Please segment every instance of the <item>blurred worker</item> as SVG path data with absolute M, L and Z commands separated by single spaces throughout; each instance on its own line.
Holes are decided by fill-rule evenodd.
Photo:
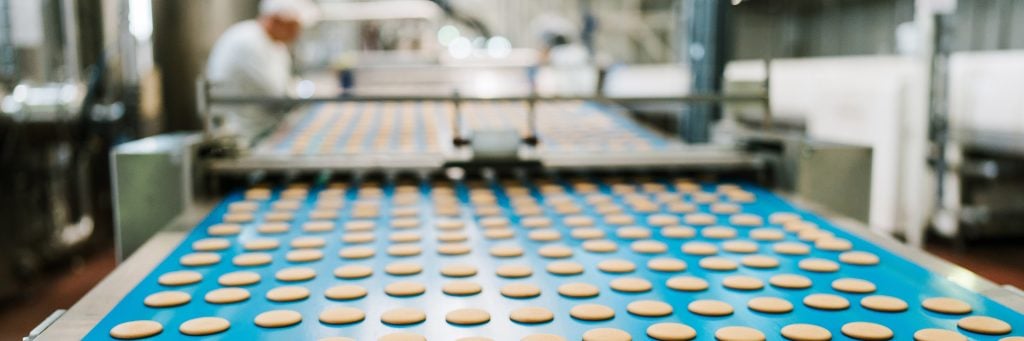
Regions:
M 259 7 L 259 17 L 237 23 L 228 28 L 216 42 L 211 52 L 206 68 L 206 74 L 213 96 L 263 97 L 276 98 L 288 96 L 292 83 L 292 62 L 288 46 L 298 38 L 304 26 L 308 26 L 315 22 L 318 12 L 317 6 L 309 0 L 261 0 Z M 280 109 L 257 105 L 214 106 L 212 116 L 216 130 L 224 133 L 236 135 L 245 143 L 250 143 L 255 138 L 265 133 L 278 123 L 281 117 Z

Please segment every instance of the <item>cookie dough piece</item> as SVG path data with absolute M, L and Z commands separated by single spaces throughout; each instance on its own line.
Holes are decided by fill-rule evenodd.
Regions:
M 373 274 L 373 270 L 371 267 L 362 265 L 345 265 L 337 268 L 333 271 L 334 276 L 338 278 L 345 279 L 356 279 L 368 277 Z
M 717 246 L 713 244 L 705 242 L 697 241 L 693 241 L 685 243 L 681 247 L 681 249 L 684 254 L 700 256 L 707 256 L 717 254 L 718 250 Z
M 161 291 L 149 295 L 144 299 L 144 303 L 146 306 L 158 308 L 179 306 L 186 304 L 191 301 L 191 295 L 185 292 L 177 291 Z
M 367 246 L 355 246 L 353 247 L 348 247 L 344 248 L 339 251 L 339 257 L 346 259 L 363 259 L 373 257 L 376 251 L 372 248 Z
M 513 230 L 509 228 L 496 228 L 494 229 L 489 229 L 484 231 L 483 234 L 486 238 L 491 239 L 507 239 L 512 238 L 515 234 Z
M 673 226 L 669 227 L 662 228 L 660 232 L 664 238 L 681 239 L 692 238 L 696 235 L 696 231 L 694 228 L 686 226 Z
M 239 302 L 247 300 L 250 298 L 250 294 L 248 290 L 241 288 L 220 288 L 208 292 L 204 297 L 205 301 L 212 304 L 227 304 Z
M 876 291 L 876 286 L 871 282 L 866 280 L 853 278 L 841 278 L 832 282 L 831 285 L 833 289 L 841 292 L 861 294 L 862 293 L 870 293 Z
M 399 243 L 416 242 L 421 240 L 421 236 L 418 232 L 410 231 L 403 232 L 394 232 L 388 237 L 391 242 Z
M 627 311 L 632 314 L 640 316 L 651 317 L 657 317 L 666 316 L 672 314 L 673 310 L 672 306 L 662 301 L 650 300 L 639 300 L 631 302 L 627 306 Z
M 728 326 L 716 330 L 715 335 L 715 339 L 722 341 L 761 341 L 765 340 L 765 335 L 761 332 L 759 330 L 748 327 L 736 326 Z
M 421 310 L 414 308 L 396 308 L 384 312 L 381 316 L 381 320 L 383 323 L 395 325 L 408 325 L 423 322 L 426 318 L 426 314 Z M 398 340 L 407 340 L 405 339 L 395 339 Z
M 110 336 L 117 339 L 138 339 L 145 338 L 159 334 L 163 331 L 163 326 L 159 322 L 148 320 L 137 320 L 118 324 L 109 331 Z
M 673 322 L 663 322 L 650 325 L 646 330 L 647 336 L 659 341 L 685 341 L 694 339 L 698 335 L 695 329 L 687 325 Z
M 733 228 L 722 226 L 711 226 L 701 229 L 701 235 L 706 238 L 711 239 L 731 239 L 737 237 L 737 231 Z
M 875 265 L 879 263 L 879 257 L 871 253 L 862 251 L 848 251 L 840 254 L 839 261 L 847 264 L 867 266 L 871 265 Z
M 721 271 L 732 271 L 737 269 L 738 265 L 736 262 L 724 257 L 707 257 L 700 260 L 699 265 L 700 267 L 708 270 Z
M 598 295 L 600 291 L 598 287 L 587 283 L 577 282 L 564 284 L 558 287 L 558 292 L 563 296 L 577 298 L 583 298 L 594 297 Z
M 954 331 L 934 328 L 927 328 L 925 329 L 921 329 L 915 332 L 913 336 L 915 341 L 967 341 L 968 338 Z
M 501 295 L 512 298 L 530 298 L 538 296 L 541 294 L 541 288 L 533 284 L 521 283 L 512 283 L 504 286 L 500 289 Z
M 307 288 L 299 286 L 282 286 L 269 290 L 266 294 L 266 298 L 271 301 L 278 302 L 289 302 L 302 300 L 308 298 L 310 293 Z
M 294 239 L 290 242 L 291 247 L 299 249 L 314 248 L 322 248 L 326 243 L 326 241 L 320 237 L 304 236 L 302 237 L 298 237 Z
M 203 266 L 207 266 L 219 263 L 221 259 L 220 255 L 215 253 L 203 252 L 197 252 L 184 255 L 179 259 L 179 263 L 184 266 L 195 267 Z
M 204 276 L 198 272 L 186 270 L 180 270 L 166 273 L 159 276 L 157 281 L 160 285 L 169 286 L 181 286 L 188 285 L 200 282 Z
M 345 230 L 350 232 L 361 231 L 368 231 L 373 230 L 376 226 L 376 222 L 371 220 L 352 220 L 345 223 L 344 228 Z
M 572 238 L 580 240 L 587 240 L 600 239 L 605 237 L 606 235 L 604 231 L 598 228 L 592 228 L 588 227 L 586 228 L 576 228 L 571 231 L 570 234 Z
M 701 226 L 705 226 L 715 224 L 717 220 L 715 216 L 709 214 L 701 213 L 692 213 L 684 216 L 684 223 L 688 225 Z
M 829 294 L 812 294 L 807 296 L 803 299 L 803 303 L 807 306 L 812 308 L 824 310 L 846 310 L 850 305 L 848 300 L 840 296 Z
M 485 323 L 490 320 L 490 315 L 486 310 L 471 308 L 464 308 L 451 311 L 447 313 L 445 318 L 450 324 L 461 325 L 476 325 Z
M 788 325 L 782 328 L 781 335 L 787 339 L 797 341 L 827 341 L 832 340 L 832 334 L 826 329 L 817 325 L 809 324 L 797 323 Z
M 775 258 L 770 256 L 758 255 L 752 255 L 741 258 L 741 264 L 748 267 L 753 268 L 764 269 L 771 268 L 775 268 L 779 266 L 779 261 Z
M 678 272 L 683 271 L 687 268 L 687 264 L 682 260 L 674 258 L 656 258 L 649 260 L 647 264 L 648 268 L 654 271 L 665 272 Z
M 277 328 L 291 326 L 300 323 L 302 319 L 301 313 L 291 310 L 272 310 L 261 313 L 254 318 L 254 323 L 258 326 L 268 328 Z
M 936 297 L 932 298 L 929 298 L 922 301 L 922 307 L 930 311 L 946 314 L 967 314 L 972 311 L 972 307 L 967 303 L 959 299 L 948 297 Z
M 616 278 L 610 282 L 610 287 L 614 290 L 621 292 L 637 293 L 650 291 L 652 287 L 651 283 L 645 279 L 637 277 L 624 277 L 620 278 Z
M 784 231 L 776 228 L 757 228 L 749 231 L 749 237 L 754 240 L 761 241 L 778 241 L 784 239 L 785 236 Z
M 679 218 L 673 215 L 665 214 L 653 214 L 647 217 L 647 224 L 652 226 L 663 227 L 673 225 L 677 225 L 679 222 Z
M 615 252 L 618 248 L 617 244 L 613 241 L 601 239 L 594 239 L 583 242 L 582 246 L 584 250 L 595 253 L 606 253 Z
M 360 309 L 352 307 L 331 307 L 322 311 L 319 316 L 319 321 L 326 324 L 334 325 L 349 324 L 359 322 L 365 320 L 365 313 Z
M 579 320 L 592 321 L 602 321 L 612 319 L 615 315 L 614 310 L 610 307 L 598 304 L 579 304 L 570 309 L 570 316 Z
M 465 296 L 478 294 L 482 291 L 482 287 L 478 284 L 474 282 L 466 281 L 452 281 L 445 283 L 442 287 L 442 292 L 443 292 L 449 295 L 458 296 Z
M 458 230 L 464 228 L 465 225 L 463 221 L 459 220 L 451 219 L 440 219 L 435 222 L 435 227 L 440 230 Z
M 653 240 L 639 240 L 631 243 L 631 248 L 634 252 L 642 254 L 659 254 L 667 252 L 667 245 L 659 241 Z
M 895 297 L 882 295 L 871 295 L 873 296 L 868 296 L 861 299 L 860 303 L 864 308 L 876 311 L 885 312 L 897 312 L 906 311 L 908 308 L 908 304 L 901 299 Z
M 527 265 L 519 264 L 507 264 L 499 266 L 496 270 L 496 274 L 500 277 L 509 278 L 521 278 L 528 277 L 532 275 L 532 268 Z
M 417 274 L 422 271 L 422 266 L 416 263 L 404 262 L 395 262 L 388 264 L 385 268 L 385 272 L 391 275 L 398 276 L 405 276 Z
M 310 221 L 303 223 L 302 228 L 303 231 L 309 233 L 316 233 L 329 232 L 334 230 L 335 226 L 334 222 L 330 221 L 321 221 Z
M 981 334 L 996 335 L 1001 335 L 1010 333 L 1012 330 L 1012 326 L 1004 321 L 991 317 L 990 316 L 978 316 L 971 316 L 960 319 L 957 323 L 957 326 L 965 330 Z
M 748 227 L 760 226 L 763 225 L 763 220 L 760 216 L 749 214 L 740 213 L 732 215 L 729 220 L 731 224 L 735 226 Z
M 252 253 L 243 253 L 236 256 L 232 259 L 232 263 L 237 266 L 241 267 L 260 266 L 270 264 L 272 260 L 272 256 L 267 253 L 256 252 Z
M 727 303 L 722 301 L 707 299 L 703 299 L 701 300 L 696 300 L 688 304 L 687 308 L 692 313 L 704 316 L 722 316 L 731 315 L 733 312 L 733 307 Z
M 795 274 L 780 274 L 774 276 L 769 279 L 769 283 L 777 287 L 789 289 L 803 289 L 811 287 L 813 283 L 810 279 L 804 276 Z
M 852 247 L 852 243 L 848 240 L 840 238 L 832 237 L 824 238 L 815 240 L 815 247 L 820 250 L 831 251 L 849 251 Z
M 230 328 L 230 322 L 224 318 L 216 317 L 198 317 L 186 321 L 179 326 L 179 331 L 183 334 L 193 336 L 199 336 L 210 335 L 220 333 Z
M 334 300 L 351 300 L 361 298 L 367 296 L 367 291 L 364 287 L 357 285 L 352 285 L 336 285 L 325 290 L 324 295 L 326 298 Z
M 223 238 L 205 238 L 193 242 L 191 246 L 194 251 L 218 251 L 226 249 L 230 246 L 230 240 Z
M 446 243 L 455 242 L 463 242 L 468 240 L 468 236 L 464 232 L 458 231 L 453 231 L 449 232 L 444 232 L 438 233 L 437 237 L 437 241 Z
M 635 264 L 627 260 L 621 259 L 608 259 L 598 263 L 597 268 L 602 271 L 608 273 L 624 273 L 633 272 L 636 268 Z
M 290 229 L 290 225 L 288 223 L 276 222 L 269 222 L 260 225 L 256 230 L 261 234 L 279 234 L 286 233 Z
M 545 258 L 564 258 L 571 257 L 573 253 L 572 248 L 564 245 L 546 245 L 548 246 L 541 247 L 538 251 L 538 255 Z
M 859 340 L 888 340 L 892 338 L 893 334 L 892 330 L 882 325 L 868 322 L 852 322 L 842 325 L 841 332 L 847 336 Z
M 712 213 L 721 214 L 732 214 L 740 212 L 740 206 L 732 203 L 720 202 L 722 203 L 715 203 L 711 204 L 710 209 Z
M 408 257 L 418 255 L 422 253 L 422 249 L 419 245 L 415 244 L 396 244 L 388 247 L 387 252 L 389 255 L 397 257 Z
M 450 277 L 468 277 L 473 276 L 477 274 L 477 270 L 476 266 L 469 264 L 449 264 L 441 268 L 440 272 L 443 276 Z
M 604 217 L 604 222 L 605 224 L 618 226 L 634 224 L 635 222 L 634 218 L 630 215 L 622 214 L 609 214 Z
M 275 273 L 275 278 L 280 281 L 287 282 L 295 282 L 304 281 L 312 279 L 316 277 L 316 272 L 314 269 L 306 267 L 292 267 L 288 268 L 284 268 Z
M 803 270 L 813 272 L 818 272 L 822 273 L 827 272 L 835 272 L 839 270 L 839 265 L 832 261 L 824 259 L 816 258 L 809 258 L 802 260 L 798 263 L 798 267 Z
M 234 224 L 237 223 L 247 223 L 251 222 L 254 218 L 253 213 L 247 212 L 231 212 L 224 214 L 222 220 L 226 223 Z M 219 234 L 209 231 L 210 235 L 226 235 L 224 234 Z
M 529 324 L 544 323 L 553 320 L 554 314 L 546 308 L 540 307 L 521 307 L 523 308 L 518 308 L 510 312 L 510 320 L 520 323 Z
M 727 241 L 722 244 L 722 249 L 728 252 L 737 253 L 742 253 L 746 254 L 753 253 L 757 252 L 759 247 L 758 244 L 749 241 L 743 240 L 730 240 L 732 241 Z
M 400 281 L 398 282 L 394 282 L 385 286 L 384 291 L 387 294 L 391 296 L 402 297 L 422 295 L 425 292 L 426 288 L 423 284 L 417 282 L 405 281 Z
M 547 265 L 546 269 L 549 273 L 566 276 L 571 275 L 576 275 L 580 274 L 584 272 L 584 268 L 582 264 L 572 261 L 555 261 L 557 262 L 552 262 Z
M 757 297 L 748 301 L 748 308 L 754 311 L 765 313 L 776 314 L 787 313 L 793 310 L 793 304 L 784 299 L 775 297 Z
M 612 328 L 594 328 L 596 329 L 591 329 L 584 333 L 582 337 L 583 341 L 631 341 L 632 339 L 631 335 L 623 330 Z
M 438 254 L 445 255 L 462 255 L 470 253 L 472 249 L 469 245 L 461 243 L 442 243 L 437 246 L 437 250 Z
M 724 287 L 736 290 L 758 290 L 764 287 L 763 281 L 759 279 L 753 277 L 740 275 L 735 275 L 724 278 L 722 283 Z
M 636 226 L 628 226 L 624 227 L 621 227 L 616 230 L 616 236 L 622 239 L 636 240 L 639 239 L 646 239 L 651 237 L 651 232 L 648 228 Z
M 707 290 L 708 286 L 708 282 L 700 278 L 689 276 L 678 276 L 670 278 L 666 282 L 666 286 L 671 289 L 690 292 Z
M 773 251 L 776 253 L 786 255 L 806 255 L 810 253 L 810 249 L 807 245 L 797 242 L 780 242 L 773 245 Z
M 522 256 L 523 252 L 522 246 L 514 245 L 500 245 L 490 248 L 490 254 L 495 257 L 504 258 L 517 257 Z

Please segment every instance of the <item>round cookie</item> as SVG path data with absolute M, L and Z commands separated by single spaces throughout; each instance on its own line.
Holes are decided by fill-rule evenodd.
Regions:
M 860 265 L 864 266 L 875 265 L 879 263 L 879 257 L 871 253 L 862 251 L 848 251 L 840 254 L 839 258 L 840 262 L 853 265 Z
M 336 268 L 333 272 L 334 276 L 338 278 L 345 279 L 356 279 L 368 277 L 373 274 L 373 270 L 371 267 L 362 265 L 346 265 Z
M 307 281 L 316 277 L 316 272 L 314 269 L 306 267 L 291 267 L 282 269 L 275 273 L 275 278 L 280 281 L 287 282 Z
M 705 242 L 696 241 L 692 241 L 686 243 L 681 246 L 681 250 L 684 254 L 700 256 L 707 256 L 717 254 L 718 250 L 717 246 L 713 244 Z
M 496 269 L 496 273 L 499 277 L 510 278 L 519 278 L 528 277 L 532 275 L 532 268 L 527 265 L 519 264 L 506 264 L 500 266 Z
M 870 293 L 875 291 L 876 287 L 873 283 L 866 280 L 853 278 L 842 278 L 835 280 L 831 283 L 831 287 L 835 290 L 848 293 L 862 294 L 863 293 Z
M 426 289 L 424 285 L 418 282 L 404 281 L 397 282 L 394 282 L 384 287 L 384 292 L 389 295 L 399 297 L 416 296 L 424 293 Z
M 422 271 L 422 266 L 416 263 L 406 262 L 395 262 L 388 264 L 385 268 L 385 272 L 391 275 L 396 276 L 405 276 L 417 274 Z
M 478 284 L 474 282 L 466 281 L 452 281 L 445 283 L 442 287 L 442 292 L 443 292 L 449 295 L 458 296 L 465 296 L 478 294 L 482 291 L 482 287 Z
M 538 255 L 545 258 L 564 258 L 571 257 L 573 253 L 572 249 L 570 247 L 563 245 L 548 245 L 541 247 L 538 251 Z
M 798 323 L 787 325 L 781 329 L 781 335 L 787 339 L 797 341 L 828 341 L 832 339 L 832 334 L 826 329 L 817 325 Z
M 714 334 L 716 339 L 720 341 L 761 341 L 765 340 L 765 335 L 761 332 L 759 330 L 748 327 L 736 326 L 728 326 L 718 329 Z
M 199 336 L 210 335 L 220 333 L 230 328 L 230 322 L 224 318 L 216 317 L 197 317 L 183 322 L 179 327 L 179 331 L 183 334 L 193 336 Z
M 364 297 L 367 295 L 367 291 L 364 287 L 357 285 L 336 285 L 325 290 L 324 295 L 326 298 L 334 300 L 350 300 Z
M 673 322 L 663 322 L 650 325 L 646 330 L 646 334 L 653 339 L 660 341 L 685 341 L 694 339 L 697 335 L 697 333 L 695 329 L 687 325 Z
M 810 253 L 810 247 L 804 244 L 797 242 L 781 242 L 774 244 L 772 248 L 775 253 L 786 255 L 806 255 Z
M 663 237 L 673 239 L 683 239 L 692 238 L 696 235 L 696 231 L 694 228 L 686 226 L 673 226 L 662 228 L 660 232 Z
M 195 267 L 212 265 L 220 262 L 221 258 L 218 254 L 214 253 L 204 252 L 197 252 L 184 255 L 179 259 L 179 263 L 183 266 Z
M 648 280 L 637 277 L 621 277 L 613 280 L 609 283 L 611 288 L 616 291 L 633 293 L 646 292 L 651 290 L 652 286 Z
M 696 291 L 702 291 L 707 289 L 709 285 L 706 281 L 700 278 L 689 276 L 677 276 L 669 279 L 665 282 L 667 287 L 674 290 L 691 292 Z
M 723 279 L 722 283 L 724 287 L 735 290 L 758 290 L 764 287 L 763 281 L 754 277 L 741 275 L 736 275 L 734 276 L 730 276 Z
M 665 253 L 667 250 L 667 245 L 661 242 L 653 240 L 639 240 L 631 243 L 631 248 L 634 252 L 642 254 L 656 254 Z
M 921 329 L 915 332 L 913 336 L 915 341 L 967 341 L 968 338 L 954 331 L 944 329 L 932 328 L 928 328 L 924 329 Z
M 798 264 L 799 268 L 806 271 L 823 273 L 828 272 L 835 272 L 839 270 L 839 265 L 832 261 L 824 259 L 818 258 L 809 258 L 801 260 Z
M 258 314 L 254 319 L 254 323 L 258 326 L 268 328 L 274 328 L 285 327 L 297 324 L 302 320 L 301 314 L 295 311 L 289 310 L 271 310 Z
M 606 253 L 615 252 L 618 248 L 617 244 L 613 241 L 601 239 L 594 239 L 583 242 L 582 246 L 584 250 L 595 253 Z
M 158 308 L 179 306 L 186 304 L 191 301 L 191 295 L 185 292 L 177 291 L 161 291 L 148 295 L 143 302 L 146 306 Z
M 608 259 L 598 263 L 597 268 L 602 271 L 608 273 L 626 273 L 635 271 L 636 265 L 628 260 L 620 259 Z
M 392 245 L 387 248 L 387 253 L 392 256 L 397 257 L 408 257 L 418 255 L 422 253 L 422 249 L 419 245 L 413 244 L 395 244 L 397 245 Z
M 647 265 L 650 270 L 661 272 L 678 272 L 683 271 L 687 268 L 687 264 L 682 260 L 674 258 L 655 258 L 648 261 Z
M 789 289 L 803 289 L 811 287 L 813 283 L 810 279 L 804 276 L 795 274 L 780 274 L 774 276 L 769 279 L 769 283 L 777 287 Z
M 307 288 L 299 286 L 282 286 L 269 290 L 266 294 L 266 298 L 271 301 L 278 302 L 288 302 L 302 300 L 308 298 L 310 293 Z
M 512 298 L 527 298 L 539 296 L 541 293 L 541 289 L 535 285 L 524 283 L 512 283 L 504 286 L 500 289 L 501 295 Z
M 1009 333 L 1012 331 L 1012 326 L 1004 321 L 988 316 L 971 316 L 960 319 L 957 323 L 958 328 L 977 333 L 991 335 L 1001 335 Z
M 627 311 L 632 314 L 640 316 L 651 317 L 667 316 L 673 312 L 672 306 L 662 301 L 650 300 L 639 300 L 631 302 L 627 306 Z
M 109 335 L 114 338 L 121 339 L 139 339 L 148 337 L 159 334 L 163 331 L 163 327 L 159 322 L 148 320 L 138 320 L 134 321 L 130 321 L 118 324 L 109 331 Z
M 754 311 L 765 313 L 778 314 L 787 313 L 793 310 L 793 304 L 784 299 L 775 297 L 757 297 L 748 301 L 748 308 Z
M 576 282 L 572 283 L 567 283 L 558 287 L 558 291 L 560 295 L 568 297 L 579 298 L 593 297 L 598 295 L 600 291 L 598 287 L 587 283 Z
M 948 314 L 954 314 L 958 315 L 963 314 L 967 314 L 972 311 L 972 307 L 967 303 L 959 299 L 948 297 L 936 297 L 925 299 L 921 304 L 923 308 L 933 312 Z
M 803 300 L 804 304 L 809 307 L 824 310 L 843 310 L 848 308 L 850 304 L 848 300 L 840 296 L 829 294 L 812 294 L 807 296 Z
M 343 248 L 339 251 L 339 257 L 346 259 L 363 259 L 372 257 L 375 255 L 375 251 L 373 248 L 365 246 L 356 246 Z
M 515 322 L 529 324 L 544 323 L 553 320 L 554 314 L 546 308 L 540 307 L 521 307 L 510 312 L 510 320 Z
M 365 313 L 360 309 L 352 307 L 331 307 L 322 311 L 319 316 L 319 321 L 326 324 L 336 325 L 356 323 L 365 320 Z
M 632 339 L 631 335 L 622 330 L 613 328 L 595 328 L 587 331 L 583 334 L 582 341 L 631 341 Z
M 236 271 L 221 275 L 218 279 L 218 284 L 225 286 L 245 286 L 254 284 L 260 282 L 261 277 L 258 273 L 250 271 Z
M 600 321 L 612 319 L 615 315 L 613 308 L 598 304 L 579 304 L 570 309 L 570 316 L 577 319 L 589 321 Z
M 719 271 L 732 271 L 738 269 L 738 264 L 734 261 L 730 259 L 722 257 L 707 257 L 700 260 L 698 264 L 701 268 L 708 270 Z
M 689 311 L 695 314 L 706 316 L 725 316 L 733 313 L 733 307 L 727 303 L 722 301 L 707 299 L 700 300 L 696 300 L 687 305 Z
M 490 320 L 490 315 L 486 310 L 471 308 L 464 308 L 451 311 L 447 313 L 445 318 L 447 322 L 457 325 L 476 325 L 485 323 Z
M 845 335 L 852 338 L 860 340 L 888 340 L 893 337 L 893 333 L 891 329 L 879 324 L 867 322 L 852 322 L 844 324 L 841 328 L 841 332 Z
M 571 261 L 555 261 L 557 262 L 552 262 L 547 265 L 546 269 L 549 273 L 566 276 L 571 275 L 577 275 L 583 273 L 584 269 L 583 265 L 577 262 Z
M 504 258 L 517 257 L 522 256 L 523 252 L 522 248 L 516 245 L 500 245 L 490 248 L 490 254 L 495 257 Z
M 277 239 L 267 238 L 257 238 L 244 242 L 242 246 L 244 250 L 249 251 L 261 251 L 272 250 L 278 248 L 280 243 Z
M 230 240 L 223 238 L 205 238 L 193 242 L 191 246 L 194 251 L 218 251 L 226 249 L 230 246 Z
M 204 297 L 205 301 L 212 304 L 229 304 L 244 301 L 250 298 L 250 294 L 248 290 L 241 288 L 220 288 L 208 292 Z
M 725 251 L 735 253 L 743 253 L 748 254 L 757 252 L 759 247 L 758 244 L 749 241 L 743 240 L 730 240 L 732 241 L 727 241 L 722 244 L 722 249 Z
M 476 275 L 478 269 L 474 266 L 469 264 L 449 264 L 441 268 L 440 272 L 443 276 L 450 277 L 467 277 Z
M 175 271 L 166 273 L 159 276 L 157 281 L 160 285 L 169 286 L 182 286 L 197 283 L 201 281 L 203 277 L 201 273 L 187 270 L 182 270 L 180 271 Z
M 900 312 L 908 309 L 908 304 L 901 299 L 895 297 L 882 295 L 871 295 L 873 296 L 868 296 L 861 299 L 860 303 L 864 308 L 876 311 L 885 312 Z
M 426 314 L 421 310 L 414 308 L 396 308 L 387 311 L 382 314 L 380 318 L 383 323 L 395 325 L 408 325 L 423 322 L 426 318 Z
M 762 269 L 773 268 L 778 267 L 780 263 L 778 259 L 770 256 L 760 255 L 750 255 L 742 258 L 740 263 L 746 267 Z
M 236 256 L 232 259 L 232 263 L 237 266 L 241 267 L 245 267 L 260 266 L 270 264 L 272 260 L 272 256 L 268 253 L 256 252 L 251 253 L 243 253 Z

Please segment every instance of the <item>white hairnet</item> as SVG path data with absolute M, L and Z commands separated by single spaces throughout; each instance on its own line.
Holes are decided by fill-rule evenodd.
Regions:
M 259 8 L 259 16 L 284 16 L 293 17 L 304 26 L 311 26 L 319 20 L 320 11 L 317 5 L 310 0 L 261 0 Z

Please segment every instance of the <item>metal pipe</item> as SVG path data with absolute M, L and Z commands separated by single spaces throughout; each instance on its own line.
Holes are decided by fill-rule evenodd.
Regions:
M 467 101 L 584 101 L 617 102 L 623 103 L 634 102 L 766 102 L 766 96 L 744 95 L 694 94 L 681 96 L 637 97 L 576 96 L 557 96 L 545 97 L 523 96 L 475 97 L 463 97 L 457 94 L 452 96 L 435 96 L 413 95 L 387 96 L 351 96 L 302 98 L 230 96 L 224 97 L 206 97 L 206 104 L 249 104 L 272 105 L 289 105 L 331 102 L 362 102 L 385 101 L 454 101 L 458 110 L 458 102 Z

